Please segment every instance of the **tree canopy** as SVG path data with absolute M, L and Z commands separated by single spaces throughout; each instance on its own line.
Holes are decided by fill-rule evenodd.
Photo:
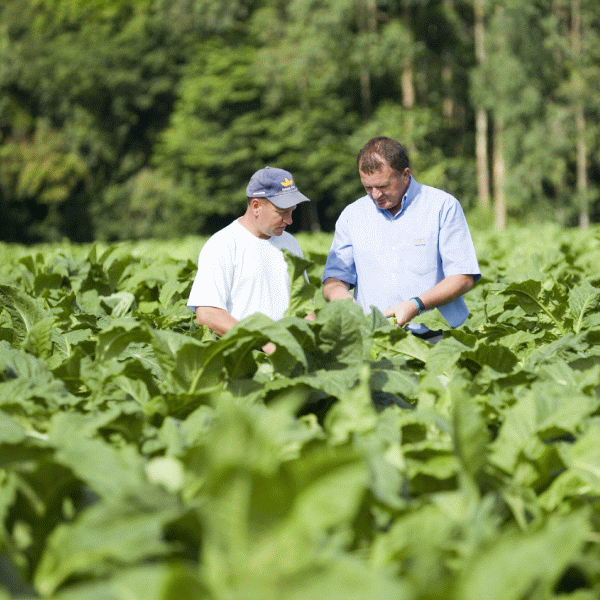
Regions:
M 371 136 L 386 135 L 400 140 L 408 149 L 417 180 L 449 190 L 478 223 L 495 223 L 501 229 L 512 219 L 551 220 L 584 227 L 600 219 L 600 138 L 596 123 L 600 114 L 600 19 L 595 0 L 401 0 L 6 0 L 0 7 L 0 239 L 7 241 L 110 240 L 210 233 L 244 210 L 247 179 L 266 164 L 291 170 L 301 190 L 314 201 L 297 209 L 295 228 L 331 230 L 340 209 L 363 193 L 356 171 L 356 153 Z

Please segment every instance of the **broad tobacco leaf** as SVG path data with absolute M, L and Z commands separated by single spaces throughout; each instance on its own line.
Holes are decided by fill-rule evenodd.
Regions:
M 205 563 L 212 566 L 206 573 L 218 597 L 297 597 L 301 589 L 310 596 L 312 573 L 316 576 L 314 585 L 336 565 L 331 562 L 331 551 L 336 551 L 345 538 L 341 533 L 355 520 L 364 498 L 368 483 L 368 470 L 361 451 L 348 444 L 332 446 L 312 435 L 305 437 L 306 445 L 297 448 L 297 457 L 290 461 L 289 446 L 293 418 L 284 412 L 257 405 L 245 405 L 222 401 L 218 406 L 214 424 L 198 448 L 190 450 L 183 461 L 188 471 L 196 474 L 203 480 L 201 511 L 207 527 L 202 550 Z
M 515 304 L 524 310 L 527 315 L 535 317 L 539 323 L 550 322 L 563 335 L 568 332 L 562 321 L 562 317 L 566 307 L 566 300 L 562 291 L 557 284 L 553 284 L 550 289 L 546 289 L 542 282 L 530 279 L 520 283 L 512 283 L 499 292 L 500 294 L 511 297 L 511 303 Z
M 85 574 L 103 575 L 113 573 L 122 565 L 134 565 L 144 560 L 167 556 L 174 552 L 174 547 L 164 540 L 164 530 L 169 523 L 175 521 L 183 512 L 173 501 L 170 505 L 142 510 L 136 504 L 112 500 L 107 502 L 101 502 L 83 511 L 73 523 L 60 524 L 55 528 L 48 541 L 34 578 L 35 587 L 44 595 L 52 594 L 68 577 Z
M 13 339 L 15 344 L 22 344 L 36 323 L 50 315 L 44 307 L 30 295 L 13 286 L 4 284 L 0 284 L 0 301 L 2 308 L 8 312 L 11 318 L 13 327 Z
M 96 353 L 98 360 L 103 361 L 118 357 L 131 343 L 150 342 L 150 335 L 145 325 L 141 323 L 133 317 L 122 317 L 120 318 L 111 319 L 108 325 L 98 332 L 97 336 Z
M 585 419 L 597 409 L 597 400 L 580 393 L 575 393 L 570 386 L 560 386 L 555 383 L 539 382 L 513 406 L 506 411 L 504 421 L 497 437 L 491 445 L 490 461 L 508 473 L 512 473 L 522 453 L 533 459 L 543 450 L 543 439 L 551 438 L 566 432 L 575 432 Z
M 372 344 L 372 332 L 367 319 L 360 308 L 349 299 L 341 301 L 330 302 L 318 313 L 315 324 L 317 349 L 312 353 L 311 362 L 318 368 L 332 369 L 344 367 L 360 363 L 364 358 L 369 357 Z
M 519 600 L 528 596 L 532 589 L 536 589 L 538 598 L 549 598 L 560 577 L 567 567 L 578 562 L 590 533 L 587 511 L 582 510 L 566 515 L 552 515 L 541 529 L 523 532 L 510 528 L 501 533 L 494 543 L 482 550 L 469 565 L 465 565 L 459 576 L 456 597 L 462 600 Z
M 596 424 L 590 427 L 581 437 L 571 444 L 567 443 L 561 444 L 558 448 L 561 457 L 567 469 L 557 477 L 546 491 L 540 497 L 543 506 L 552 511 L 563 501 L 574 502 L 581 498 L 596 497 L 600 494 L 600 445 L 598 441 L 600 437 L 600 427 Z
M 490 438 L 486 423 L 480 407 L 477 402 L 470 397 L 465 389 L 455 388 L 450 392 L 453 399 L 453 419 L 454 433 L 453 437 L 455 451 L 463 467 L 469 475 L 474 476 L 485 466 L 487 457 L 487 448 Z
M 314 344 L 314 335 L 307 320 L 289 318 L 275 322 L 259 312 L 240 321 L 229 331 L 213 344 L 208 347 L 203 359 L 202 369 L 198 375 L 198 380 L 210 382 L 206 385 L 216 385 L 223 380 L 224 371 L 232 379 L 244 377 L 256 370 L 256 362 L 252 354 L 254 350 L 259 350 L 269 341 L 273 342 L 277 348 L 276 352 L 285 352 L 287 356 L 284 362 L 292 361 L 300 366 L 302 371 L 308 367 L 306 354 L 302 344 Z M 289 326 L 292 319 L 294 328 Z M 300 331 L 301 335 L 297 337 Z
M 569 308 L 573 317 L 573 328 L 575 333 L 579 333 L 583 326 L 585 316 L 590 312 L 598 307 L 598 303 L 600 296 L 600 290 L 591 285 L 590 281 L 583 281 L 572 289 L 569 295 Z
M 298 256 L 286 250 L 282 250 L 288 265 L 288 273 L 291 287 L 290 292 L 290 303 L 285 315 L 303 318 L 308 314 L 315 310 L 315 303 L 314 299 L 316 288 L 314 284 L 310 282 L 306 273 L 313 265 L 312 261 Z
M 28 415 L 36 421 L 38 427 L 44 427 L 45 423 L 38 420 L 47 420 L 53 413 L 63 407 L 71 407 L 77 405 L 78 399 L 68 392 L 63 382 L 54 376 L 44 361 L 20 350 L 15 350 L 5 341 L 0 341 L 0 406 L 7 412 L 14 415 Z
M 196 570 L 187 565 L 181 565 L 174 561 L 158 563 L 118 569 L 113 576 L 89 583 L 77 584 L 65 589 L 59 590 L 51 596 L 55 600 L 112 600 L 162 600 L 178 598 L 176 600 L 210 600 L 214 598 L 202 583 Z

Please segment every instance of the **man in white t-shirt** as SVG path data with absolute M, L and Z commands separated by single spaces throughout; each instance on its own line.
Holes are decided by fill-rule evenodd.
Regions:
M 252 175 L 246 191 L 248 202 L 247 209 L 244 215 L 213 235 L 204 245 L 198 258 L 198 270 L 192 287 L 187 306 L 196 313 L 197 323 L 208 327 L 218 335 L 222 335 L 228 331 L 240 320 L 258 311 L 275 320 L 282 318 L 289 305 L 290 284 L 287 266 L 282 249 L 286 249 L 297 255 L 302 256 L 301 248 L 293 236 L 284 230 L 292 221 L 292 212 L 298 204 L 310 200 L 299 192 L 289 172 L 278 168 L 266 167 Z M 270 342 L 262 349 L 269 354 L 276 348 Z

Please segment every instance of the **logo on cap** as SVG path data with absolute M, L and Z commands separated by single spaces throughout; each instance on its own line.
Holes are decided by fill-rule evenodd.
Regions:
M 286 179 L 280 184 L 284 187 L 288 187 L 294 185 L 294 182 L 288 178 L 286 176 Z

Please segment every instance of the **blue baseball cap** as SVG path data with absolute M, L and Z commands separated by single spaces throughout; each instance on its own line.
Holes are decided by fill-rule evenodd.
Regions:
M 248 198 L 265 198 L 272 202 L 275 206 L 281 209 L 286 209 L 305 201 L 310 201 L 307 197 L 300 193 L 293 180 L 291 173 L 282 169 L 267 166 L 254 173 L 250 180 L 246 190 L 246 194 Z

